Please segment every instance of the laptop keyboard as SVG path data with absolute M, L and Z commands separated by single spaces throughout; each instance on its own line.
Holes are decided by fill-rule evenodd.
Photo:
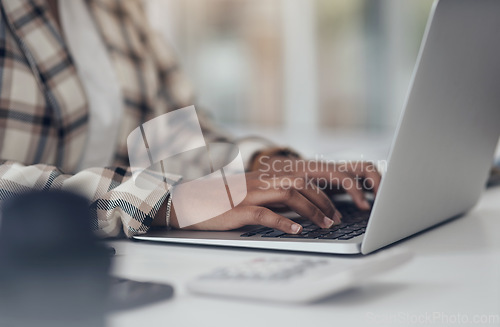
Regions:
M 340 240 L 348 240 L 357 236 L 364 234 L 370 213 L 369 211 L 361 211 L 353 203 L 336 204 L 336 208 L 341 212 L 343 216 L 341 224 L 335 225 L 328 229 L 324 229 L 319 227 L 310 221 L 305 219 L 296 219 L 295 221 L 303 226 L 303 231 L 299 234 L 288 234 L 273 228 L 263 227 L 241 234 L 240 237 L 253 237 L 289 239 L 317 239 Z

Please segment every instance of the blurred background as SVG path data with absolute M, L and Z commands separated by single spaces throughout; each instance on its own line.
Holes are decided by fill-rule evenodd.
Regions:
M 184 70 L 195 86 L 200 105 L 212 112 L 218 122 L 234 127 L 294 129 L 298 127 L 310 130 L 327 129 L 343 129 L 392 133 L 402 108 L 429 12 L 433 0 L 156 0 L 145 0 L 153 27 L 165 36 L 176 51 Z

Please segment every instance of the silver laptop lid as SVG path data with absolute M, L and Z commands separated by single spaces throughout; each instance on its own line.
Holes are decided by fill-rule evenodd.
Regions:
M 387 173 L 383 179 L 379 194 L 376 200 L 362 246 L 362 253 L 368 253 L 465 212 L 475 205 L 484 187 L 500 133 L 500 0 L 442 0 L 435 2 L 423 40 L 403 114 L 401 118 L 389 159 Z

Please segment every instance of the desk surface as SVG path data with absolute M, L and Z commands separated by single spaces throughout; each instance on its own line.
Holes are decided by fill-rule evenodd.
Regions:
M 480 323 L 485 326 L 500 326 L 500 187 L 486 191 L 477 207 L 465 216 L 399 243 L 394 247 L 406 247 L 415 253 L 415 259 L 405 266 L 373 280 L 357 288 L 329 298 L 313 305 L 295 306 L 196 296 L 187 292 L 184 286 L 186 281 L 202 273 L 223 265 L 228 265 L 258 257 L 289 256 L 301 256 L 305 254 L 196 246 L 186 246 L 126 241 L 116 241 L 111 243 L 117 250 L 114 269 L 116 275 L 134 279 L 172 283 L 177 293 L 173 299 L 147 307 L 111 315 L 108 326 L 215 326 L 219 327 L 228 326 L 365 326 L 369 325 L 398 326 L 422 324 L 467 326 Z M 305 146 L 310 143 L 302 138 L 302 145 L 297 148 L 310 156 L 314 153 Z M 315 150 L 332 149 L 330 144 L 315 145 Z M 339 256 L 326 256 L 334 260 L 347 260 Z
M 184 288 L 185 282 L 201 273 L 219 266 L 263 256 L 299 256 L 293 253 L 192 246 L 183 246 L 126 241 L 112 242 L 117 250 L 114 270 L 115 274 L 130 278 L 171 283 L 176 287 L 176 296 L 171 300 L 131 311 L 112 315 L 109 320 L 109 326 L 156 326 L 163 322 L 171 326 L 254 326 L 265 322 L 266 326 L 330 326 L 364 326 L 372 324 L 401 326 L 429 322 L 439 326 L 461 320 L 462 326 L 471 325 L 474 320 L 486 321 L 485 326 L 500 326 L 500 187 L 486 192 L 478 206 L 467 215 L 395 245 L 413 250 L 416 255 L 411 263 L 350 291 L 337 295 L 315 304 L 303 306 L 294 306 L 203 297 L 190 294 Z M 345 260 L 336 256 L 328 256 L 334 260 Z

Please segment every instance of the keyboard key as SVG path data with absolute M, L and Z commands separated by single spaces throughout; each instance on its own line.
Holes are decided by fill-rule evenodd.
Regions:
M 363 234 L 366 232 L 363 230 L 358 230 L 354 232 L 355 236 L 358 236 Z
M 317 238 L 321 239 L 336 239 L 344 235 L 343 233 L 331 233 L 329 234 L 321 235 L 321 236 Z
M 305 234 L 286 234 L 282 236 L 279 237 L 282 238 L 307 238 Z
M 348 240 L 353 238 L 359 235 L 358 233 L 357 235 L 354 231 L 354 233 L 350 233 L 341 237 L 339 237 L 339 240 Z
M 328 230 L 332 231 L 336 231 L 342 228 L 342 226 L 340 225 L 335 225 L 337 226 L 333 226 Z
M 254 236 L 257 234 L 254 232 L 246 232 L 248 233 L 244 233 L 239 236 L 241 237 L 249 237 Z
M 275 230 L 271 232 L 266 234 L 264 234 L 260 237 L 279 237 L 287 233 L 277 230 Z
M 320 227 L 316 226 L 312 226 L 308 227 L 304 227 L 303 230 L 303 231 L 308 232 L 310 232 L 315 231 L 320 229 Z
M 308 233 L 307 236 L 309 238 L 316 238 L 322 235 L 328 234 L 330 232 L 327 230 L 320 230 L 322 229 Z
M 271 228 L 265 227 L 267 228 L 263 228 L 256 231 L 256 234 L 264 234 L 269 233 L 273 231 L 273 229 Z

